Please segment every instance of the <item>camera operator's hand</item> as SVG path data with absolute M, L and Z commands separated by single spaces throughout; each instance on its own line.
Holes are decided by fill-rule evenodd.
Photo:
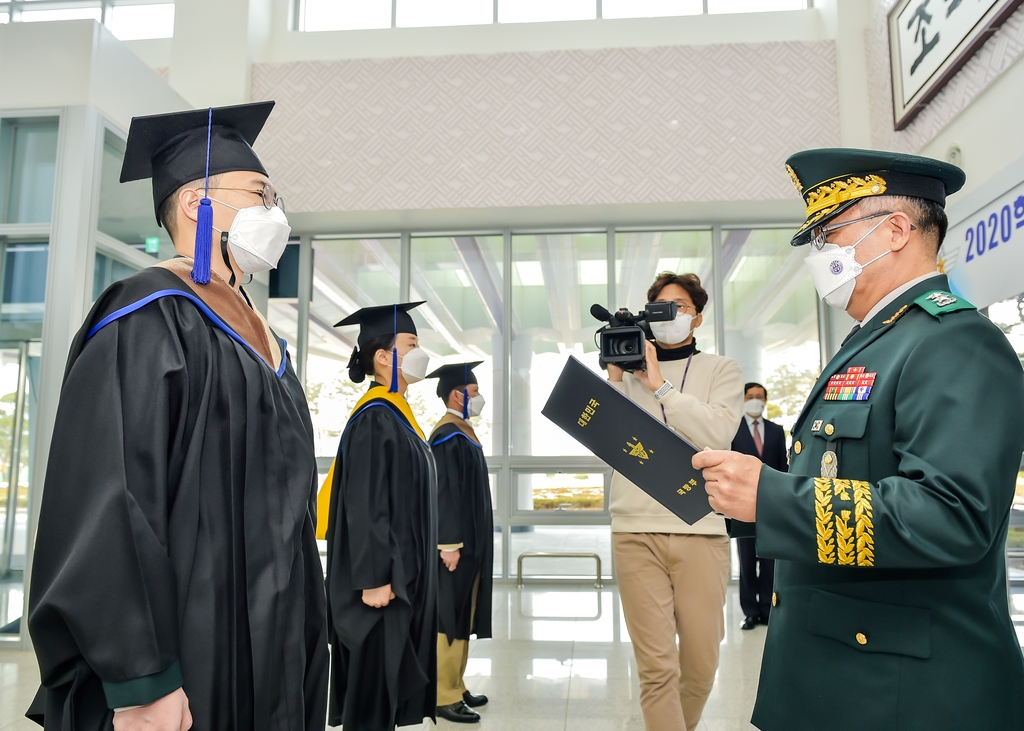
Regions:
M 655 347 L 650 341 L 646 341 L 645 355 L 646 363 L 646 370 L 639 370 L 635 373 L 645 388 L 653 393 L 663 386 L 666 380 L 662 377 Z
M 611 382 L 621 382 L 623 379 L 624 370 L 618 366 L 610 363 L 606 365 L 608 375 L 608 380 Z

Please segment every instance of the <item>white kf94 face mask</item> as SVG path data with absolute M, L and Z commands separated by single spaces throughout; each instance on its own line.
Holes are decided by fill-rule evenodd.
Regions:
M 240 270 L 245 274 L 252 274 L 276 268 L 288 242 L 291 230 L 284 212 L 277 205 L 269 209 L 262 205 L 239 209 L 219 201 L 215 201 L 238 212 L 228 231 L 228 246 Z
M 650 328 L 656 340 L 667 345 L 676 345 L 684 342 L 691 336 L 693 316 L 689 314 L 678 314 L 672 321 L 649 322 Z
M 820 250 L 813 249 L 804 260 L 808 268 L 819 297 L 829 305 L 841 310 L 846 310 L 856 286 L 856 279 L 865 268 L 891 252 L 891 250 L 886 251 L 862 265 L 857 262 L 855 256 L 856 247 L 888 220 L 888 216 L 874 226 L 851 246 L 843 247 L 826 242 Z
M 480 416 L 486 403 L 483 395 L 478 394 L 478 395 L 471 397 L 468 402 L 468 415 L 472 417 Z
M 407 352 L 404 356 L 399 356 L 401 371 L 407 383 L 410 384 L 421 381 L 425 378 L 429 364 L 429 356 L 425 351 L 418 347 L 416 347 Z
M 744 402 L 744 412 L 753 418 L 758 418 L 763 414 L 765 406 L 765 402 L 758 399 L 751 399 Z

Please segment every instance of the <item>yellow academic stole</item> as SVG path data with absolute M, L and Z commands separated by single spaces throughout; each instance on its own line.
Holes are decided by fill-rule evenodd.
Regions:
M 354 416 L 372 401 L 383 401 L 392 405 L 400 412 L 422 440 L 426 441 L 424 435 L 415 418 L 407 402 L 401 394 L 389 392 L 382 388 L 372 388 L 362 396 L 353 409 L 349 419 Z M 336 463 L 336 458 L 332 464 L 325 480 L 318 493 L 317 510 L 318 515 L 316 537 L 320 540 L 325 540 L 327 535 L 331 496 Z

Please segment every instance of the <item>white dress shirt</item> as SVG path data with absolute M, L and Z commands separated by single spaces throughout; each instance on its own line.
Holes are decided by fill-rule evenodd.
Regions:
M 750 428 L 752 439 L 754 435 L 754 429 L 756 428 L 760 437 L 762 445 L 764 445 L 765 433 L 764 416 L 758 417 L 756 427 L 754 424 L 755 418 L 747 414 L 743 414 L 745 419 L 749 429 Z

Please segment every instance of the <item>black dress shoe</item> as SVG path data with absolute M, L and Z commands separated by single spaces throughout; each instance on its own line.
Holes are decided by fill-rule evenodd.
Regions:
M 746 617 L 741 625 L 741 630 L 751 630 L 758 626 L 759 622 L 758 618 L 750 617 Z
M 767 626 L 769 623 L 769 616 L 765 615 L 759 618 L 759 624 Z
M 466 705 L 471 708 L 475 708 L 483 706 L 488 703 L 488 698 L 484 695 L 473 695 L 468 690 L 463 693 L 463 700 Z
M 479 722 L 481 718 L 479 714 L 469 708 L 463 700 L 453 704 L 437 707 L 437 716 L 454 723 L 475 723 Z

